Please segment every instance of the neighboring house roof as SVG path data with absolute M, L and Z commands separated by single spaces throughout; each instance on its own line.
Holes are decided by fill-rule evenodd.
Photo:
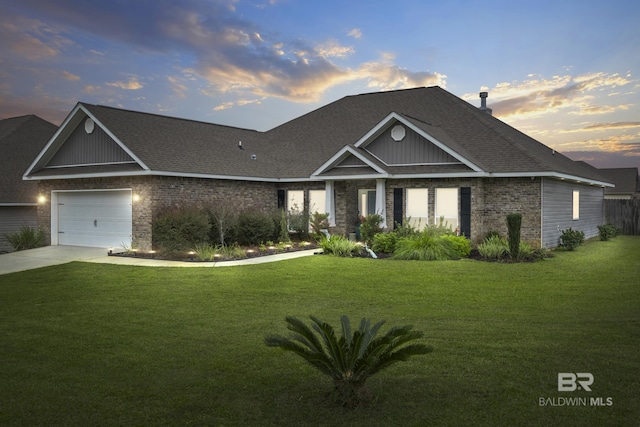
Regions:
M 632 195 L 640 191 L 640 178 L 637 167 L 633 167 L 631 168 L 611 168 L 599 169 L 600 173 L 607 177 L 612 182 L 615 184 L 615 188 L 605 188 L 605 194 L 627 194 Z
M 22 181 L 22 175 L 29 166 L 32 160 L 44 147 L 56 130 L 57 126 L 34 115 L 28 115 L 0 120 L 0 206 L 37 205 L 37 184 L 30 182 Z
M 256 131 L 81 103 L 74 108 L 57 133 L 30 167 L 26 177 L 43 179 L 76 176 L 103 176 L 129 174 L 160 174 L 264 180 L 318 180 L 342 176 L 346 178 L 418 176 L 552 176 L 603 185 L 609 185 L 596 169 L 573 161 L 439 87 L 429 87 L 347 96 L 266 132 Z M 47 169 L 48 164 L 67 138 L 88 116 L 112 137 L 133 162 L 119 167 L 125 171 L 112 170 L 116 165 L 87 165 L 75 168 Z M 388 165 L 367 151 L 367 144 L 395 123 L 402 123 L 441 150 L 453 161 L 446 165 Z M 331 169 L 349 156 L 363 163 L 337 171 Z M 238 148 L 238 141 L 242 141 L 243 151 Z

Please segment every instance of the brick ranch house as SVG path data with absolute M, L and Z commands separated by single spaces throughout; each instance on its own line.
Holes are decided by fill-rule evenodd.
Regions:
M 311 211 L 328 212 L 332 233 L 352 233 L 361 214 L 381 213 L 388 229 L 409 217 L 417 224 L 435 223 L 440 217 L 474 241 L 493 230 L 506 234 L 506 214 L 522 212 L 522 238 L 549 247 L 558 246 L 561 229 L 571 228 L 584 231 L 587 237 L 595 236 L 603 219 L 603 188 L 613 186 L 592 167 L 582 162 L 575 162 L 493 117 L 486 105 L 486 93 L 481 94 L 482 105 L 479 109 L 438 87 L 430 87 L 348 96 L 265 132 L 262 132 L 83 103 L 78 103 L 24 174 L 24 180 L 37 181 L 42 202 L 38 208 L 39 223 L 46 231 L 53 245 L 77 245 L 115 247 L 132 242 L 142 250 L 151 250 L 153 216 L 168 206 L 211 206 L 217 203 L 233 203 L 238 210 L 304 207 Z

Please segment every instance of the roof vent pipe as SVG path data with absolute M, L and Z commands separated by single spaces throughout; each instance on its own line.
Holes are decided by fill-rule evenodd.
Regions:
M 486 104 L 486 100 L 488 96 L 488 92 L 480 92 L 479 94 L 481 101 L 481 103 L 480 110 L 483 111 L 487 112 L 490 115 L 492 115 L 492 109 L 488 108 Z

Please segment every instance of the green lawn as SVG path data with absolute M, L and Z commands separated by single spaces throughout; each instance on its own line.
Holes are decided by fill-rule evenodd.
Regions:
M 277 263 L 227 268 L 150 268 L 78 263 L 0 276 L 0 425 L 262 425 L 421 425 L 564 425 L 637 426 L 640 422 L 640 238 L 621 236 L 608 242 L 590 241 L 573 252 L 556 251 L 555 257 L 536 263 L 510 264 L 486 263 L 470 260 L 433 262 L 351 259 L 316 256 Z M 342 313 L 357 321 L 363 316 L 393 324 L 410 324 L 425 332 L 425 343 L 434 346 L 435 352 L 394 366 L 371 378 L 368 385 L 377 398 L 372 406 L 351 411 L 338 409 L 326 401 L 332 383 L 293 355 L 263 345 L 267 333 L 285 333 L 284 315 L 306 318 L 311 313 L 337 326 Z M 593 373 L 592 391 L 559 392 L 557 378 L 561 372 Z M 543 402 L 566 403 L 568 398 L 581 398 L 563 406 L 539 405 Z M 591 398 L 603 398 L 604 406 L 594 406 Z

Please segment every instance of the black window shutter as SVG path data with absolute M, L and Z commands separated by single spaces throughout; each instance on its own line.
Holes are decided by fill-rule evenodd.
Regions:
M 277 190 L 277 206 L 279 210 L 282 209 L 286 209 L 285 204 L 285 190 Z
M 470 240 L 471 237 L 470 233 L 471 223 L 471 187 L 460 187 L 460 233 Z
M 393 199 L 393 219 L 394 223 L 393 225 L 395 230 L 396 224 L 402 224 L 404 219 L 403 210 L 403 188 L 394 188 Z

